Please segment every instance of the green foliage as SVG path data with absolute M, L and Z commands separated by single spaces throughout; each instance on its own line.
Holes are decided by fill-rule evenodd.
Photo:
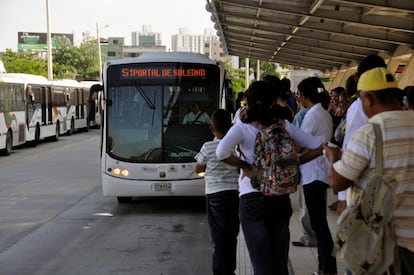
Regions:
M 47 77 L 47 62 L 45 59 L 37 58 L 29 53 L 23 52 L 16 53 L 9 49 L 7 49 L 5 53 L 2 54 L 1 59 L 3 61 L 5 68 L 8 73 L 23 73 L 41 75 Z
M 280 75 L 277 71 L 276 73 L 277 65 L 274 63 L 266 62 L 262 62 L 261 65 L 262 75 L 274 75 L 279 77 L 280 79 Z
M 245 75 L 244 70 L 240 69 L 232 68 L 230 63 L 225 63 L 225 67 L 227 74 L 228 78 L 230 79 L 232 84 L 233 90 L 236 96 L 239 92 L 244 91 L 245 91 Z
M 87 79 L 99 79 L 98 51 L 96 43 L 93 41 L 89 41 L 83 43 L 78 47 L 62 43 L 58 43 L 59 47 L 53 52 L 53 72 L 54 78 L 60 79 L 65 78 L 74 79 L 75 77 L 79 77 Z M 1 57 L 7 72 L 14 73 L 25 73 L 47 76 L 47 60 L 42 58 L 38 58 L 34 55 L 24 52 L 13 52 L 12 50 L 8 49 Z
M 74 76 L 80 76 L 84 78 L 91 79 L 98 79 L 99 77 L 98 58 L 97 47 L 96 43 L 88 42 L 84 42 L 78 47 L 70 46 L 57 49 L 54 55 L 53 59 L 56 64 L 56 73 L 54 69 L 54 72 L 57 78 L 74 78 Z
M 230 63 L 228 61 L 225 65 L 226 70 L 231 81 L 233 86 L 233 89 L 236 95 L 240 92 L 246 90 L 245 83 L 245 69 L 238 69 L 232 68 Z M 276 72 L 277 64 L 274 63 L 261 61 L 260 64 L 260 75 L 274 75 L 280 77 L 279 73 Z M 256 74 L 257 73 L 253 71 L 256 70 L 256 66 L 257 62 L 256 60 L 250 60 L 249 63 L 250 71 Z M 245 60 L 242 58 L 240 63 L 241 67 L 245 67 Z

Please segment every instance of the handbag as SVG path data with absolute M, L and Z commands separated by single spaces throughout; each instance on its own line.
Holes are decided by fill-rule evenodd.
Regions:
M 374 128 L 375 136 L 376 163 L 375 174 L 368 182 L 354 205 L 348 207 L 340 216 L 338 220 L 338 228 L 335 239 L 335 249 L 342 259 L 346 267 L 351 270 L 353 275 L 373 275 L 384 274 L 393 265 L 396 248 L 392 219 L 396 204 L 396 190 L 398 183 L 396 180 L 390 177 L 383 176 L 383 146 L 382 135 L 380 126 L 376 124 L 372 124 Z

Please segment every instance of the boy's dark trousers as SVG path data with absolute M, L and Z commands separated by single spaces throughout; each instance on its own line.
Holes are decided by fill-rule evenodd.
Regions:
M 239 199 L 238 190 L 229 190 L 206 195 L 206 202 L 207 214 L 214 251 L 213 254 L 213 275 L 226 275 L 235 274 L 237 258 L 237 239 L 239 231 L 239 214 L 238 216 Z

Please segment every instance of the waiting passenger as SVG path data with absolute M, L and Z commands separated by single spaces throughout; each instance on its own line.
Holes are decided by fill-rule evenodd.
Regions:
M 263 81 L 255 81 L 249 87 L 246 92 L 247 107 L 241 121 L 234 124 L 220 142 L 216 151 L 217 157 L 227 163 L 238 167 L 243 170 L 243 174 L 238 178 L 240 202 L 239 210 L 241 225 L 255 274 L 273 274 L 288 275 L 288 258 L 290 234 L 289 225 L 292 209 L 289 195 L 271 196 L 265 196 L 251 184 L 251 174 L 250 167 L 253 163 L 255 139 L 260 128 L 269 126 L 274 123 L 272 115 L 270 108 L 273 98 L 271 84 Z M 283 121 L 287 131 L 291 136 L 293 140 L 303 146 L 315 149 L 321 144 L 320 139 L 307 134 L 301 131 L 286 120 Z M 239 147 L 240 157 L 234 153 L 235 146 Z
M 220 141 L 227 132 L 231 126 L 231 122 L 230 113 L 221 108 L 212 114 L 212 122 L 210 128 L 215 137 L 214 140 L 204 143 L 200 151 L 195 157 L 197 161 L 195 172 L 205 172 L 205 186 L 207 215 L 213 247 L 213 274 L 234 274 L 236 269 L 237 255 L 237 239 L 239 231 L 239 213 L 238 208 L 239 204 L 238 189 L 238 180 L 239 172 L 235 167 L 219 160 L 216 156 L 216 149 Z
M 400 100 L 401 91 L 398 87 L 398 83 L 390 72 L 386 68 L 378 67 L 366 71 L 360 75 L 358 83 L 358 90 L 360 94 L 360 100 L 363 112 L 369 118 L 368 122 L 356 130 L 343 152 L 338 148 L 325 146 L 326 156 L 331 164 L 329 176 L 331 186 L 338 191 L 351 188 L 347 194 L 348 205 L 353 205 L 356 199 L 366 186 L 369 178 L 374 174 L 376 157 L 375 142 L 375 136 L 372 123 L 380 126 L 383 139 L 383 171 L 384 177 L 390 176 L 398 182 L 396 209 L 393 214 L 393 225 L 398 250 L 395 264 L 400 265 L 401 275 L 413 274 L 414 266 L 414 233 L 412 225 L 414 224 L 414 210 L 412 202 L 414 198 L 413 192 L 414 188 L 414 154 L 412 149 L 414 144 L 413 140 L 414 130 L 414 114 L 410 111 L 401 111 Z

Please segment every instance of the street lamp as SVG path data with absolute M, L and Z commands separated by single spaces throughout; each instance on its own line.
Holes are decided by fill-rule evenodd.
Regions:
M 102 29 L 109 27 L 109 25 L 106 25 L 100 28 L 98 23 L 96 23 L 97 40 L 98 46 L 98 50 L 99 68 L 99 78 L 101 83 L 102 81 L 102 59 L 101 46 L 99 32 Z
M 53 70 L 52 55 L 52 51 L 51 32 L 51 28 L 50 15 L 49 17 L 50 11 L 49 6 L 49 2 L 50 1 L 46 0 L 46 6 L 47 32 L 47 63 L 48 75 L 48 79 L 51 80 L 53 79 Z

